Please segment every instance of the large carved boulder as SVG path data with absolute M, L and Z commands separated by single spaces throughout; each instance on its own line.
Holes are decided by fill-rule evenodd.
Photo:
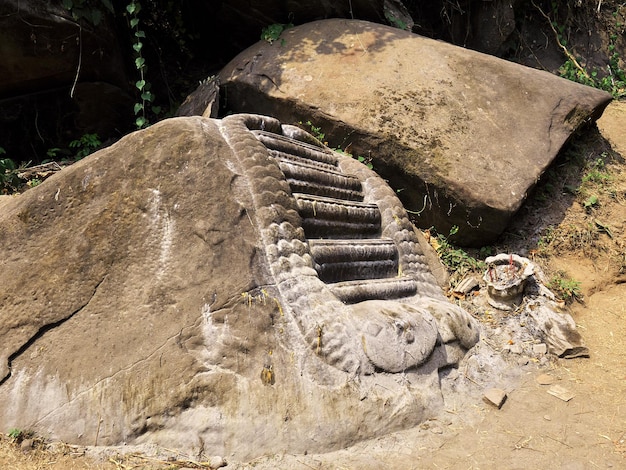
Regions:
M 20 196 L 2 199 L 0 220 L 0 429 L 16 427 L 74 443 L 106 445 L 151 442 L 174 448 L 247 459 L 266 453 L 323 451 L 395 429 L 412 426 L 442 410 L 439 370 L 458 363 L 478 339 L 478 326 L 469 314 L 447 301 L 433 279 L 418 237 L 394 193 L 380 177 L 356 160 L 329 150 L 303 131 L 267 117 L 236 115 L 220 120 L 196 117 L 171 119 L 131 135 L 59 173 Z
M 435 226 L 444 234 L 454 225 L 459 226 L 459 238 L 464 244 L 481 246 L 492 242 L 503 231 L 530 191 L 572 133 L 583 124 L 598 117 L 611 98 L 607 93 L 562 79 L 547 73 L 385 26 L 361 21 L 334 19 L 307 24 L 284 31 L 281 40 L 271 44 L 262 41 L 243 52 L 222 70 L 220 77 L 228 109 L 238 112 L 258 112 L 270 114 L 290 123 L 310 121 L 324 130 L 331 146 L 350 146 L 352 153 L 372 159 L 375 168 L 399 193 L 407 208 L 419 213 L 418 222 L 424 227 Z

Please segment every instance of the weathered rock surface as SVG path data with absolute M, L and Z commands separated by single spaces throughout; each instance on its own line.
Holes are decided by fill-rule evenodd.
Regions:
M 352 153 L 372 158 L 376 170 L 398 190 L 407 208 L 419 212 L 418 223 L 424 227 L 435 226 L 443 234 L 454 225 L 459 225 L 458 240 L 468 245 L 484 245 L 493 241 L 504 229 L 538 179 L 575 129 L 599 116 L 611 98 L 609 94 L 562 79 L 546 73 L 389 27 L 361 21 L 334 19 L 298 26 L 283 33 L 281 42 L 259 42 L 242 53 L 223 69 L 220 76 L 229 109 L 238 112 L 261 112 L 291 123 L 310 121 L 324 131 L 332 146 L 350 147 Z
M 107 445 L 150 443 L 246 460 L 265 453 L 325 451 L 392 430 L 412 426 L 437 413 L 443 405 L 438 370 L 457 363 L 478 339 L 478 326 L 469 314 L 447 301 L 433 279 L 415 232 L 394 193 L 376 174 L 355 160 L 328 150 L 302 131 L 269 118 L 237 114 L 221 121 L 196 117 L 171 119 L 138 132 L 58 173 L 19 197 L 2 198 L 0 223 L 0 428 L 16 427 L 73 443 Z

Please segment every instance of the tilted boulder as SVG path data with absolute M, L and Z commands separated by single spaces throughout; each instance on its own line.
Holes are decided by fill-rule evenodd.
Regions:
M 438 370 L 458 363 L 478 339 L 479 327 L 468 313 L 446 300 L 431 273 L 419 237 L 394 193 L 380 177 L 356 160 L 329 150 L 305 132 L 266 116 L 236 115 L 220 120 L 196 117 L 170 119 L 134 134 L 60 172 L 20 196 L 2 200 L 0 214 L 0 429 L 20 428 L 72 443 L 105 445 L 146 443 L 247 459 L 266 453 L 324 451 L 392 430 L 412 426 L 438 413 L 443 405 Z
M 375 168 L 398 191 L 407 208 L 419 214 L 417 221 L 424 228 L 434 225 L 442 234 L 455 225 L 459 226 L 458 238 L 463 244 L 481 246 L 491 243 L 505 228 L 532 188 L 572 133 L 584 123 L 597 118 L 611 99 L 609 94 L 540 71 L 389 27 L 362 21 L 331 19 L 302 25 L 283 32 L 280 40 L 271 44 L 262 41 L 242 52 L 221 71 L 220 77 L 226 108 L 236 112 L 254 112 L 272 115 L 287 123 L 309 122 L 321 128 L 332 146 L 349 147 L 352 153 L 372 160 Z

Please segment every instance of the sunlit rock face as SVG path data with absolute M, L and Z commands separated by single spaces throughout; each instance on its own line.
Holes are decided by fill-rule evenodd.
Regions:
M 532 188 L 572 133 L 583 124 L 597 118 L 611 99 L 608 93 L 510 62 L 390 27 L 358 20 L 332 19 L 305 24 L 287 30 L 273 43 L 262 41 L 242 52 L 221 71 L 220 80 L 226 107 L 233 112 L 254 112 L 272 115 L 287 123 L 309 122 L 322 129 L 331 146 L 348 147 L 352 153 L 371 160 L 376 170 L 399 194 L 407 208 L 417 213 L 416 222 L 424 228 L 435 226 L 440 233 L 448 233 L 453 225 L 459 226 L 457 241 L 465 245 L 485 246 L 501 234 Z
M 73 443 L 107 445 L 152 442 L 163 446 L 247 459 L 267 453 L 330 450 L 390 431 L 416 425 L 441 411 L 440 371 L 459 362 L 478 339 L 478 327 L 470 315 L 447 301 L 434 279 L 421 242 L 393 190 L 377 174 L 351 157 L 333 152 L 304 131 L 260 115 L 234 115 L 222 120 L 196 117 L 170 119 L 133 134 L 62 171 L 21 195 L 3 200 L 0 209 L 0 427 L 30 429 L 43 436 Z

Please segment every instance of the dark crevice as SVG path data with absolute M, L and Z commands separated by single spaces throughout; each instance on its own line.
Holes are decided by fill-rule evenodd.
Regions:
M 86 307 L 91 301 L 95 295 L 99 287 L 106 278 L 106 276 L 97 283 L 93 290 L 93 292 L 88 301 L 77 309 L 68 316 L 57 321 L 44 325 L 27 341 L 7 359 L 9 372 L 4 378 L 0 379 L 0 386 L 4 384 L 12 375 L 12 362 L 20 356 L 45 334 L 49 331 L 59 326 L 72 318 Z

